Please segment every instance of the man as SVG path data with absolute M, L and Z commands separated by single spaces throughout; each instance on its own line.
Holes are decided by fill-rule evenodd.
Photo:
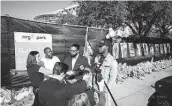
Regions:
M 114 85 L 116 80 L 117 74 L 117 62 L 115 58 L 110 54 L 111 41 L 107 39 L 104 39 L 99 42 L 99 55 L 95 57 L 95 64 L 97 76 L 96 80 L 97 79 L 96 83 L 98 84 L 98 87 L 100 91 L 104 91 L 106 96 L 106 105 L 104 106 L 111 106 L 111 98 L 104 84 L 104 80 L 106 82 L 110 90 L 112 89 L 113 83 Z
M 78 74 L 78 70 L 82 69 L 80 68 L 86 68 L 84 67 L 88 68 L 90 67 L 88 62 L 87 58 L 79 54 L 80 45 L 76 44 L 73 44 L 70 48 L 70 55 L 68 56 L 64 59 L 64 63 L 66 63 L 69 67 L 67 74 L 70 75 L 74 75 L 74 76 Z M 72 81 L 71 79 L 69 83 L 74 83 L 79 80 L 82 79 L 82 76 L 76 76 Z
M 44 67 L 47 69 L 51 70 L 52 72 L 53 75 L 53 69 L 56 62 L 60 62 L 59 58 L 55 56 L 53 56 L 53 52 L 52 52 L 51 48 L 47 47 L 44 49 L 45 57 L 40 60 L 44 63 Z
M 83 77 L 82 81 L 74 83 L 75 84 L 70 84 L 62 82 L 65 76 L 66 70 L 67 65 L 63 63 L 59 62 L 55 65 L 54 71 L 54 75 L 56 75 L 56 76 L 51 76 L 51 78 L 50 79 L 45 81 L 42 83 L 41 84 L 39 88 L 39 99 L 41 106 L 67 106 L 68 101 L 74 96 L 74 95 L 79 94 L 83 92 L 87 89 L 87 83 L 89 80 L 90 74 L 85 74 Z M 56 77 L 57 75 L 58 74 L 58 77 Z

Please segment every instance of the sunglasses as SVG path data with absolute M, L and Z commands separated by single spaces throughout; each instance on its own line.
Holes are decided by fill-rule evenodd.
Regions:
M 75 52 L 79 50 L 77 50 L 68 50 L 71 52 Z

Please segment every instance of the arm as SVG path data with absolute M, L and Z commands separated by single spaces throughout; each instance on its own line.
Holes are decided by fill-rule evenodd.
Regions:
M 54 55 L 56 62 L 60 62 L 60 60 L 56 55 L 55 57 Z
M 111 88 L 113 84 L 114 83 L 115 83 L 117 75 L 117 70 L 118 72 L 117 68 L 118 70 L 118 63 L 114 60 L 111 65 L 110 77 L 107 83 L 108 86 L 111 90 Z
M 47 75 L 52 74 L 52 71 L 44 68 L 42 67 L 40 67 L 38 71 L 39 72 L 45 74 L 43 75 Z
M 76 76 L 75 76 L 76 81 L 79 81 L 83 79 L 83 76 L 84 74 L 83 75 L 78 75 L 79 74 L 79 71 L 77 71 L 75 73 Z M 88 74 L 88 72 L 91 73 L 91 69 L 87 67 L 85 67 L 83 71 L 87 71 Z M 77 75 L 78 75 L 78 76 Z

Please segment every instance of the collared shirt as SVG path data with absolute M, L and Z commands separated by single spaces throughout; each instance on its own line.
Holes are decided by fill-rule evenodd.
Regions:
M 72 58 L 72 71 L 73 69 L 75 64 L 77 59 L 78 59 L 79 53 L 76 57 Z
M 104 60 L 101 66 L 100 67 L 102 76 L 105 82 L 108 84 L 109 88 L 111 88 L 113 84 L 114 84 L 116 80 L 117 74 L 118 65 L 116 59 L 109 53 Z M 95 59 L 95 63 L 97 64 L 101 64 L 99 62 L 101 56 L 99 54 Z

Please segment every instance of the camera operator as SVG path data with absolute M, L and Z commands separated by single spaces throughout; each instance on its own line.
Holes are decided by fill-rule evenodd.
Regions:
M 41 106 L 66 106 L 68 102 L 73 96 L 81 93 L 88 89 L 88 85 L 90 77 L 91 76 L 90 73 L 87 73 L 83 75 L 82 80 L 77 82 L 73 84 L 64 83 L 64 80 L 68 66 L 65 64 L 61 62 L 57 62 L 54 67 L 53 71 L 54 75 L 51 76 L 51 78 L 41 83 L 40 87 L 39 88 L 39 99 Z
M 94 88 L 100 90 L 98 91 L 103 91 L 105 92 L 106 100 L 106 105 L 104 106 L 111 106 L 111 98 L 108 91 L 105 86 L 104 83 L 105 82 L 106 82 L 110 90 L 112 89 L 113 84 L 117 83 L 116 82 L 117 72 L 117 65 L 118 65 L 116 60 L 110 53 L 111 41 L 108 39 L 104 39 L 99 42 L 99 55 L 95 57 L 95 62 L 94 60 L 95 68 L 96 77 L 95 80 L 95 85 L 97 85 L 97 88 Z

